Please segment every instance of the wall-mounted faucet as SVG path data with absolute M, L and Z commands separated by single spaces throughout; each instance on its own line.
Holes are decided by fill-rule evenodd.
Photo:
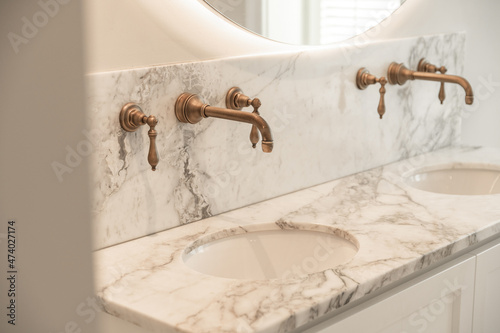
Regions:
M 196 94 L 183 93 L 178 98 L 175 105 L 175 112 L 177 119 L 181 122 L 194 124 L 199 122 L 204 118 L 212 117 L 241 122 L 248 123 L 253 125 L 250 138 L 254 148 L 258 140 L 258 135 L 254 128 L 256 128 L 262 134 L 262 151 L 269 153 L 273 150 L 273 140 L 271 130 L 268 124 L 258 113 L 258 107 L 260 107 L 260 101 L 254 98 L 254 112 L 250 113 L 249 112 L 239 111 L 239 107 L 246 106 L 247 101 L 241 91 L 235 90 L 239 88 L 233 88 L 228 94 L 226 101 L 229 99 L 229 106 L 234 106 L 238 109 L 223 108 L 213 107 L 204 103 L 202 99 Z M 240 95 L 236 96 L 238 92 Z
M 394 62 L 389 66 L 387 76 L 389 84 L 396 84 L 403 85 L 406 81 L 411 80 L 423 80 L 440 82 L 444 82 L 455 83 L 461 85 L 465 91 L 465 103 L 469 105 L 473 103 L 473 92 L 471 86 L 467 80 L 461 77 L 452 75 L 440 74 L 424 72 L 414 71 L 407 69 L 402 63 L 398 64 Z
M 387 82 L 386 78 L 382 77 L 378 78 L 373 75 L 369 73 L 369 71 L 364 68 L 360 68 L 357 73 L 356 78 L 356 84 L 359 90 L 364 90 L 369 85 L 380 83 L 381 86 L 379 90 L 380 96 L 379 104 L 377 110 L 381 120 L 385 112 L 385 103 L 384 96 L 386 92 L 385 86 Z
M 156 147 L 156 141 L 157 131 L 154 129 L 158 122 L 155 116 L 146 116 L 140 107 L 134 103 L 126 103 L 123 107 L 120 113 L 119 118 L 120 124 L 123 129 L 128 132 L 133 132 L 137 130 L 140 126 L 147 124 L 150 126 L 150 130 L 148 131 L 148 135 L 150 139 L 150 143 L 148 155 L 148 161 L 151 166 L 153 171 L 155 171 L 159 161 L 159 159 Z
M 444 66 L 439 67 L 430 63 L 424 58 L 422 58 L 419 62 L 417 69 L 417 71 L 422 72 L 434 73 L 439 72 L 444 75 L 447 71 L 447 68 Z M 445 97 L 444 82 L 441 82 L 440 86 L 440 90 L 438 95 L 439 101 L 440 99 L 441 104 L 443 104 Z

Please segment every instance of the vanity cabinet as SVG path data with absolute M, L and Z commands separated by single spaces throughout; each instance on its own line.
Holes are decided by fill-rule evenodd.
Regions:
M 500 239 L 492 246 L 487 245 L 473 252 L 477 253 L 476 262 L 476 274 L 475 293 L 474 306 L 473 329 L 473 333 L 495 333 L 500 332 Z
M 475 257 L 471 255 L 467 255 L 422 275 L 370 300 L 365 302 L 306 331 L 308 333 L 364 332 L 377 333 L 414 333 L 418 332 L 453 333 L 470 333 L 472 326 L 472 316 L 474 293 L 474 283 Z
M 307 333 L 367 332 L 374 333 L 417 333 L 421 332 L 432 333 L 495 333 L 500 332 L 500 238 L 480 248 L 447 263 L 396 287 L 363 303 L 310 328 L 300 331 Z

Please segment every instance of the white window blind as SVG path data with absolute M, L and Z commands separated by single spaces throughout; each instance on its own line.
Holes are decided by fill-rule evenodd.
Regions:
M 380 21 L 401 4 L 404 0 L 333 0 L 320 0 L 320 12 L 319 21 L 320 31 L 319 36 L 321 44 L 327 44 L 344 40 L 365 31 L 376 23 Z

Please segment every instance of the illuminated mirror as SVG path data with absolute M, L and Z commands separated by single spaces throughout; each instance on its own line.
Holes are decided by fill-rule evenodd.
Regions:
M 407 0 L 204 0 L 216 11 L 237 24 L 253 32 L 269 39 L 292 44 L 321 45 L 342 41 L 362 33 L 379 23 L 390 15 Z

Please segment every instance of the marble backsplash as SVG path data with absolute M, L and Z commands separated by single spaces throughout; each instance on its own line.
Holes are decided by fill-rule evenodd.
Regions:
M 439 66 L 446 65 L 449 74 L 461 75 L 463 67 L 465 35 L 461 33 L 450 34 L 384 41 L 360 45 L 338 45 L 293 53 L 269 54 L 92 74 L 88 76 L 88 121 L 94 149 L 90 157 L 94 190 L 93 202 L 94 248 L 101 248 L 181 225 L 297 190 L 457 143 L 460 137 L 461 112 L 465 107 L 463 89 L 456 85 L 446 84 L 446 100 L 442 106 L 438 100 L 439 82 L 410 81 L 403 86 L 386 86 L 386 113 L 382 121 L 378 117 L 379 85 L 371 86 L 363 91 L 356 89 L 355 76 L 360 67 L 366 67 L 375 76 L 384 76 L 391 61 L 402 62 L 410 69 L 415 69 L 422 56 Z M 274 139 L 274 151 L 270 154 L 263 153 L 259 144 L 253 150 L 249 141 L 250 125 L 225 120 L 208 118 L 195 125 L 178 123 L 173 109 L 177 98 L 183 92 L 198 93 L 209 105 L 224 107 L 226 91 L 237 85 L 250 97 L 257 97 L 262 100 L 261 115 L 270 124 Z M 146 158 L 149 144 L 146 125 L 134 133 L 126 133 L 120 128 L 118 116 L 122 106 L 128 102 L 137 102 L 147 115 L 153 114 L 159 119 L 157 143 L 160 160 L 157 171 L 152 172 Z

